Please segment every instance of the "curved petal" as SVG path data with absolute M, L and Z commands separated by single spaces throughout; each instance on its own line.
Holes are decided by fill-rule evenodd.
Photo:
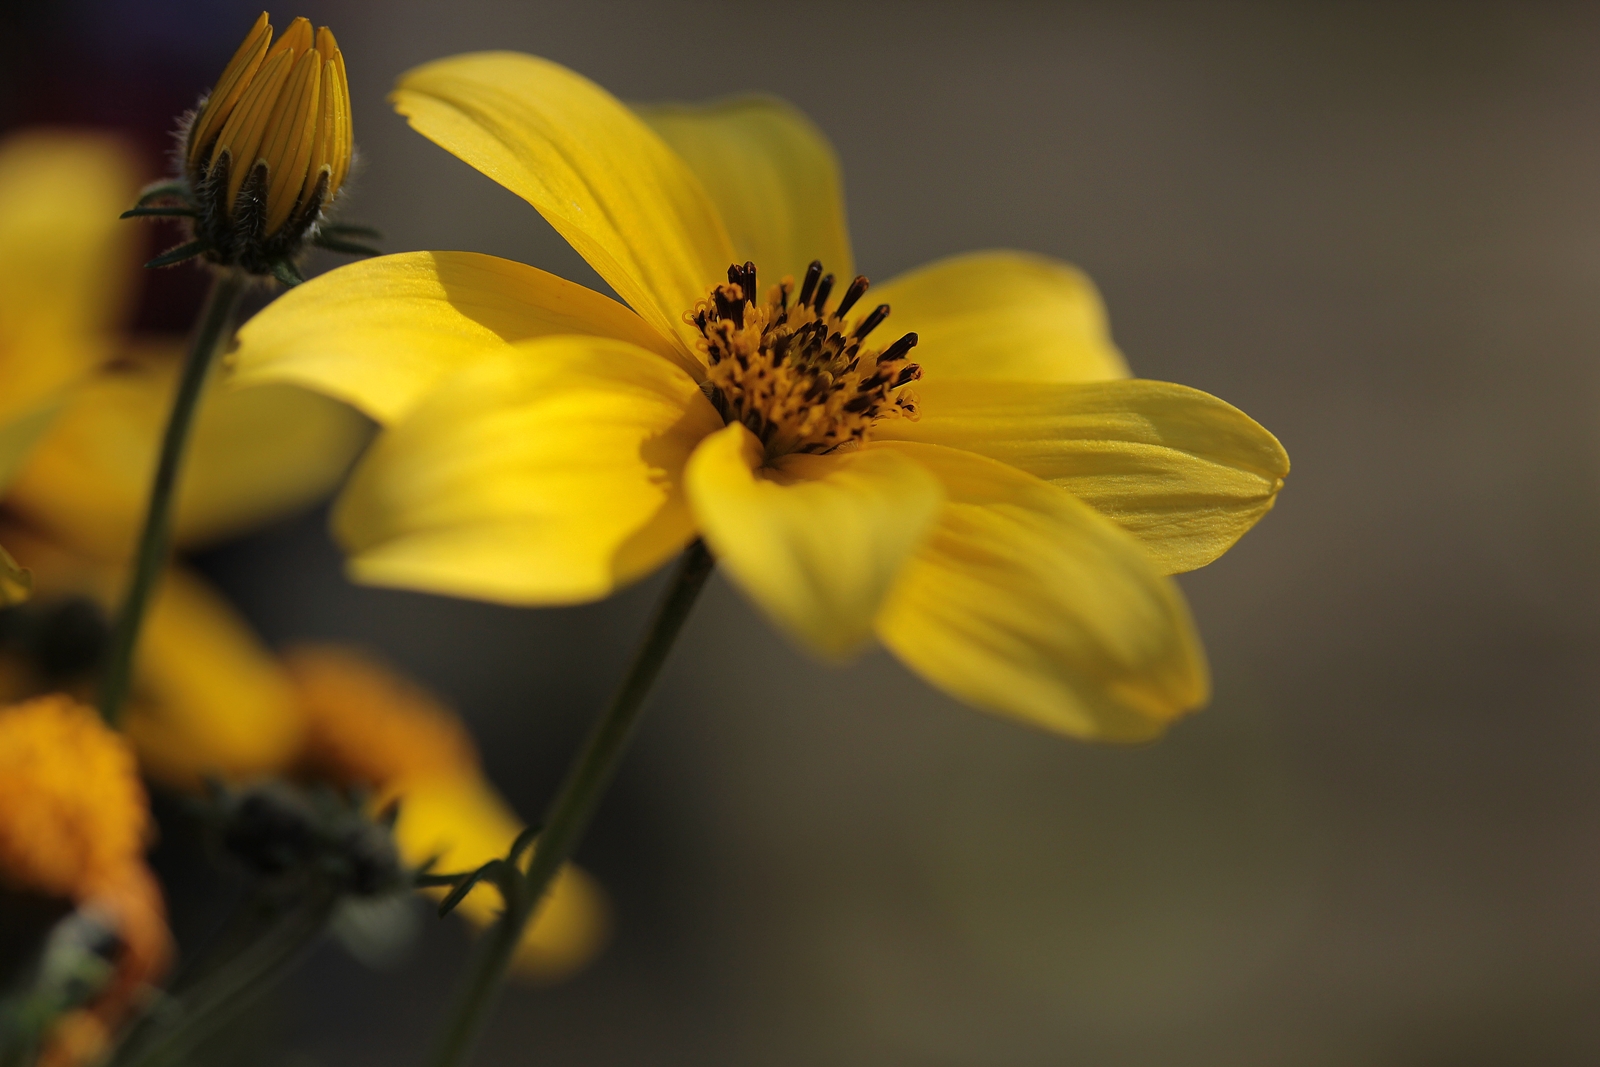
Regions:
M 344 399 L 384 425 L 402 419 L 442 377 L 488 354 L 501 352 L 517 341 L 560 333 L 620 338 L 667 357 L 697 376 L 703 372 L 699 362 L 682 354 L 674 343 L 614 300 L 530 266 L 492 256 L 462 252 L 414 252 L 378 257 L 342 266 L 284 293 L 238 330 L 238 348 L 229 356 L 238 385 L 284 380 Z
M 935 533 L 907 565 L 876 621 L 879 638 L 904 662 L 935 685 L 971 704 L 1072 736 L 1116 740 L 1145 740 L 1206 699 L 1209 684 L 1203 655 L 1184 602 L 1172 581 L 1162 576 L 1133 538 L 1062 490 L 991 459 L 941 446 L 888 442 L 871 448 L 893 450 L 922 464 L 942 481 L 948 500 Z
M 490 859 L 505 855 L 524 824 L 485 780 L 475 777 L 425 779 L 404 783 L 389 794 L 401 799 L 395 834 L 402 856 L 408 863 L 420 864 L 434 858 L 437 871 L 471 871 Z M 523 976 L 554 982 L 577 971 L 601 949 L 609 930 L 608 908 L 602 890 L 586 872 L 569 863 L 561 869 L 519 943 L 514 965 Z M 502 905 L 496 889 L 486 883 L 472 890 L 456 910 L 480 928 L 498 919 Z M 445 890 L 430 890 L 435 897 L 442 897 Z
M 927 382 L 943 377 L 1033 381 L 1088 381 L 1128 377 L 1127 364 L 1111 341 L 1103 303 L 1090 278 L 1074 267 L 1043 256 L 1013 251 L 993 251 L 964 254 L 940 260 L 873 288 L 870 298 L 892 306 L 890 330 L 917 332 L 919 341 L 913 357 L 923 368 Z
M 291 691 L 275 660 L 241 618 L 211 589 L 184 571 L 170 567 L 162 580 L 142 631 L 135 673 L 135 689 L 125 727 L 148 774 L 170 784 L 194 788 L 207 776 L 237 778 L 282 771 L 294 757 L 304 728 Z
M 634 106 L 638 112 L 693 169 L 715 204 L 728 231 L 736 261 L 754 261 L 761 277 L 774 284 L 787 274 L 799 279 L 813 259 L 847 282 L 854 272 L 838 162 L 826 138 L 802 112 L 785 102 L 771 97 L 745 96 L 697 105 L 667 104 Z
M 79 389 L 32 453 L 7 497 L 7 504 L 76 549 L 106 559 L 123 559 L 132 549 L 145 508 L 148 489 L 182 357 L 180 345 L 144 345 Z M 192 545 L 234 534 L 309 505 L 331 492 L 370 437 L 370 425 L 361 415 L 335 400 L 289 385 L 273 384 L 236 391 L 211 383 L 202 401 L 189 454 L 183 471 L 175 517 L 175 538 L 180 545 Z
M 566 336 L 525 342 L 506 355 L 490 357 L 447 379 L 407 420 L 383 434 L 357 468 L 335 512 L 335 532 L 351 556 L 350 572 L 359 581 L 521 604 L 573 603 L 599 598 L 653 570 L 683 547 L 694 533 L 680 486 L 682 469 L 696 443 L 722 423 L 690 377 L 649 352 L 615 340 Z
M 111 329 L 121 316 L 130 288 L 137 229 L 116 216 L 131 203 L 137 186 L 131 158 L 119 142 L 103 135 L 36 131 L 9 137 L 0 146 L 0 384 L 0 427 L 32 412 L 111 355 Z M 0 470 L 16 458 L 0 452 Z
M 1141 380 L 1072 384 L 947 380 L 928 381 L 919 385 L 920 420 L 885 420 L 877 430 L 877 439 L 900 439 L 952 446 L 992 457 L 1065 488 L 1134 534 L 1167 574 L 1196 569 L 1218 558 L 1271 509 L 1290 467 L 1288 457 L 1276 438 L 1243 412 L 1204 392 L 1169 383 Z
M 750 431 L 736 422 L 705 440 L 694 453 L 685 475 L 687 492 L 702 534 L 718 559 L 755 602 L 784 630 L 825 657 L 840 658 L 856 651 L 870 638 L 873 617 L 903 565 L 927 534 L 939 512 L 942 495 L 937 481 L 913 462 L 889 451 L 788 456 L 761 470 L 762 445 Z
M 665 336 L 678 338 L 686 353 L 693 353 L 695 334 L 682 318 L 724 275 L 733 258 L 732 246 L 711 199 L 687 165 L 633 112 L 596 84 L 549 60 L 512 52 L 488 52 L 448 57 L 403 74 L 390 100 L 417 131 L 531 203 L 625 301 Z

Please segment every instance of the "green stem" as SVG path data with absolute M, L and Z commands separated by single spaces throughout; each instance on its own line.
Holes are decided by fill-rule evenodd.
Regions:
M 184 996 L 130 1035 L 107 1067 L 154 1067 L 180 1058 L 268 990 L 297 964 L 325 929 L 338 897 L 325 892 L 299 905 L 268 932 L 206 977 L 191 995 Z
M 494 1002 L 524 930 L 558 871 L 575 849 L 619 763 L 651 688 L 715 563 L 701 541 L 694 542 L 683 555 L 621 685 L 603 716 L 597 721 L 550 808 L 526 872 L 500 921 L 486 934 L 476 956 L 472 974 L 456 998 L 447 1025 L 428 1062 L 433 1067 L 457 1067 L 466 1060 Z
M 133 660 L 141 626 L 157 581 L 169 551 L 174 500 L 182 461 L 201 391 L 216 352 L 224 338 L 246 282 L 243 275 L 230 271 L 216 274 L 194 334 L 164 434 L 158 466 L 148 500 L 147 511 L 134 558 L 130 583 L 114 626 L 101 695 L 100 710 L 106 722 L 116 725 L 129 688 Z

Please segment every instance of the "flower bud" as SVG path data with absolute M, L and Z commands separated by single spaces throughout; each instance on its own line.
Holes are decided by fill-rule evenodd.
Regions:
M 128 215 L 172 215 L 190 218 L 193 240 L 160 256 L 148 265 L 169 265 L 200 254 L 213 263 L 276 276 L 289 283 L 299 280 L 293 262 L 308 237 L 316 237 L 325 209 L 334 201 L 349 171 L 353 150 L 350 103 L 344 58 L 331 31 L 298 17 L 275 42 L 267 13 L 262 13 L 183 133 L 182 180 L 151 187 Z M 366 252 L 371 250 L 347 245 L 339 250 Z M 320 242 L 339 249 L 341 241 Z

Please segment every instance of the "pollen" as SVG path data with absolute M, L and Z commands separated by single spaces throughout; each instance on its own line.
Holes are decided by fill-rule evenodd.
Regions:
M 763 442 L 768 460 L 792 453 L 826 453 L 860 447 L 880 419 L 917 418 L 917 397 L 905 387 L 921 377 L 921 368 L 907 357 L 918 341 L 916 333 L 906 333 L 883 350 L 868 346 L 868 337 L 890 314 L 886 303 L 852 320 L 852 313 L 869 288 L 868 278 L 856 276 L 830 312 L 828 304 L 836 279 L 813 260 L 797 290 L 793 277 L 786 277 L 759 301 L 755 264 L 730 265 L 727 283 L 718 286 L 684 318 L 701 333 L 700 348 L 708 361 L 707 393 L 727 423 L 742 423 Z
M 343 56 L 331 31 L 298 17 L 275 42 L 267 13 L 262 14 L 223 72 L 211 94 L 203 101 L 185 137 L 184 171 L 198 207 L 194 231 L 213 261 L 269 274 L 271 262 L 293 255 L 304 235 L 338 193 L 348 173 L 353 152 L 349 93 Z

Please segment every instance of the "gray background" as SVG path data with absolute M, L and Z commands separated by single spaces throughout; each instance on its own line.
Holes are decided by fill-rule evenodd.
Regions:
M 491 251 L 594 281 L 530 207 L 404 127 L 382 96 L 406 66 L 457 51 L 509 47 L 554 57 L 630 99 L 696 98 L 756 88 L 784 95 L 814 116 L 841 154 L 859 268 L 877 279 L 958 250 L 1010 245 L 1071 259 L 1103 286 L 1117 339 L 1138 373 L 1208 389 L 1277 432 L 1295 464 L 1278 508 L 1224 560 L 1183 580 L 1210 651 L 1217 691 L 1211 708 L 1148 749 L 1092 748 L 1044 736 L 956 707 L 878 653 L 841 672 L 815 666 L 783 643 L 727 585 L 714 583 L 671 663 L 642 735 L 580 856 L 614 893 L 617 939 L 600 963 L 564 987 L 514 990 L 495 1020 L 481 1064 L 1585 1064 L 1600 1061 L 1600 855 L 1596 748 L 1600 349 L 1600 8 L 1559 4 L 482 3 L 307 4 L 337 30 L 349 64 L 363 168 L 346 214 L 382 227 L 388 247 Z M 337 635 L 381 648 L 470 716 L 498 783 L 536 815 L 639 630 L 656 583 L 588 608 L 526 612 L 343 586 L 317 515 L 212 554 L 203 562 L 274 639 Z M 374 977 L 330 948 L 279 1000 L 271 1032 L 305 1064 L 415 1063 L 466 944 L 458 927 L 433 924 L 408 966 Z M 113 55 L 131 86 L 164 76 L 152 56 L 181 55 L 198 90 L 254 17 L 250 4 L 67 5 L 58 27 L 81 56 Z

